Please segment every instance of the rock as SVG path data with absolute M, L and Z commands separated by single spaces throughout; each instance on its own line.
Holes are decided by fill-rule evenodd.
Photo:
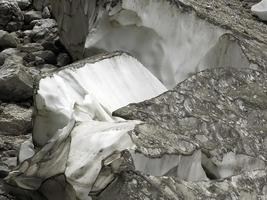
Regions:
M 266 21 L 267 21 L 267 0 L 262 0 L 262 1 L 252 6 L 251 11 L 261 19 L 261 20 Z
M 7 57 L 8 58 L 10 56 L 15 55 L 19 55 L 20 53 L 20 51 L 16 48 L 9 48 L 7 49 L 6 49 L 0 52 L 0 66 L 3 65 Z
M 6 31 L 11 32 L 17 31 L 21 29 L 22 29 L 23 25 L 23 22 L 16 22 L 12 21 L 8 23 L 5 28 Z
M 2 29 L 11 21 L 17 21 L 15 22 L 23 21 L 23 15 L 19 7 L 17 2 L 12 0 L 0 0 L 0 29 Z
M 10 172 L 9 168 L 5 165 L 1 164 L 0 167 L 0 179 L 5 178 L 8 174 Z
M 45 51 L 38 51 L 31 53 L 35 56 L 43 59 L 46 63 L 51 64 L 55 64 L 56 62 L 56 56 L 52 51 L 48 50 L 43 50 Z
M 29 23 L 34 20 L 38 20 L 42 19 L 42 13 L 39 11 L 29 10 L 31 11 L 29 11 L 25 13 L 24 14 L 24 19 L 26 23 Z
M 49 18 L 51 18 L 51 14 L 49 8 L 47 6 L 43 9 L 42 13 L 42 16 L 44 19 Z
M 31 76 L 28 72 L 26 68 L 22 64 L 22 58 L 21 58 L 17 56 L 11 56 L 5 60 L 5 62 L 1 68 L 0 69 L 0 99 L 6 101 L 18 101 L 25 100 L 31 97 L 32 97 L 32 92 L 33 94 L 32 87 L 33 81 Z
M 19 6 L 21 10 L 25 10 L 30 7 L 31 3 L 32 5 L 32 0 L 16 0 L 18 4 L 18 6 Z
M 13 170 L 17 165 L 17 158 L 15 157 L 9 157 L 5 159 L 4 158 L 3 163 L 8 166 L 8 168 Z
M 266 123 L 265 88 L 267 86 L 266 75 L 267 74 L 252 70 L 246 70 L 242 71 L 234 69 L 214 69 L 201 72 L 191 77 L 185 81 L 177 85 L 174 89 L 163 94 L 156 98 L 137 104 L 130 105 L 115 112 L 114 115 L 126 119 L 139 120 L 147 122 L 138 126 L 130 133 L 133 141 L 138 147 L 138 151 L 149 157 L 160 157 L 166 154 L 172 154 L 185 155 L 189 158 L 201 149 L 201 159 L 194 161 L 202 164 L 187 175 L 189 179 L 196 171 L 205 171 L 208 177 L 214 177 L 211 179 L 219 179 L 228 177 L 255 170 L 266 169 L 266 161 L 264 128 Z M 159 146 L 159 144 L 164 144 L 164 146 Z
M 36 10 L 42 11 L 43 9 L 44 8 L 49 5 L 49 0 L 33 0 L 33 5 Z
M 17 38 L 13 35 L 8 33 L 8 32 L 1 30 L 0 31 L 0 48 L 3 49 L 9 48 L 13 48 L 17 47 L 18 43 L 18 38 Z
M 173 88 L 178 83 L 188 78 L 190 74 L 201 70 L 198 65 L 211 50 L 215 46 L 224 50 L 224 44 L 220 42 L 220 38 L 225 34 L 234 33 L 234 37 L 239 41 L 235 44 L 241 44 L 239 48 L 245 59 L 238 62 L 242 63 L 248 61 L 249 68 L 266 69 L 267 63 L 267 55 L 265 49 L 267 48 L 266 35 L 267 25 L 256 20 L 247 9 L 243 8 L 243 1 L 232 0 L 228 1 L 221 0 L 211 3 L 206 0 L 167 1 L 163 0 L 158 1 L 148 0 L 146 4 L 141 0 L 133 1 L 129 0 L 115 1 L 104 1 L 98 4 L 94 1 L 80 1 L 56 0 L 51 2 L 52 11 L 58 23 L 60 39 L 74 59 L 78 59 L 97 54 L 100 52 L 122 50 L 130 53 L 143 63 L 149 70 L 169 88 Z M 235 60 L 228 54 L 223 54 L 216 56 L 222 63 L 227 63 L 228 60 Z
M 158 177 L 146 175 L 131 171 L 125 171 L 120 174 L 117 181 L 111 184 L 99 195 L 94 195 L 94 200 L 110 200 L 125 199 L 129 200 L 144 199 L 149 200 L 162 199 L 166 200 L 181 199 L 227 199 L 231 200 L 240 199 L 263 199 L 267 196 L 266 189 L 266 170 L 259 170 L 252 172 L 244 173 L 240 175 L 231 177 L 228 179 L 218 181 L 204 182 L 196 182 L 194 183 L 176 179 L 172 177 Z
M 57 66 L 61 67 L 66 65 L 70 63 L 71 59 L 67 53 L 60 53 L 57 58 Z
M 39 67 L 42 73 L 51 73 L 57 70 L 58 68 L 56 66 L 49 64 L 42 64 L 44 65 L 39 65 Z
M 0 135 L 18 135 L 30 133 L 31 129 L 31 121 L 32 111 L 33 110 L 20 107 L 14 104 L 9 104 L 5 105 L 1 105 L 0 108 Z
M 44 49 L 42 45 L 39 43 L 28 43 L 22 46 L 19 46 L 18 48 L 19 50 L 27 53 L 31 53 L 39 51 L 42 51 Z
M 42 43 L 46 41 L 52 41 L 56 38 L 58 37 L 58 33 L 57 24 L 55 20 L 53 19 L 43 19 L 39 20 L 35 20 L 31 22 L 35 24 L 31 33 L 32 40 L 35 42 L 39 42 Z

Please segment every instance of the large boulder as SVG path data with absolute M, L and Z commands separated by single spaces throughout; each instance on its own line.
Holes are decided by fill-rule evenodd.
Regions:
M 0 29 L 4 29 L 9 22 L 12 21 L 18 22 L 23 21 L 23 16 L 22 12 L 19 7 L 17 1 L 9 0 L 0 0 Z
M 30 133 L 31 131 L 32 123 L 31 125 L 32 110 L 18 106 L 14 104 L 3 104 L 1 105 L 0 106 L 0 135 L 9 135 L 13 136 L 25 134 Z
M 8 48 L 16 48 L 19 42 L 19 39 L 15 36 L 13 34 L 9 34 L 8 32 L 1 30 L 0 31 L 0 50 L 2 50 Z
M 32 87 L 33 89 L 33 83 L 32 74 L 28 72 L 28 70 L 22 63 L 22 58 L 17 56 L 11 56 L 6 59 L 4 63 L 0 68 L 0 99 L 6 101 L 20 101 L 28 99 L 32 97 L 33 92 Z
M 49 5 L 49 0 L 33 0 L 33 5 L 36 10 L 42 11 L 45 7 Z

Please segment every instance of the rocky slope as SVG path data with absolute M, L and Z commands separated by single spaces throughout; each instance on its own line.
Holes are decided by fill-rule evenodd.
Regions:
M 215 1 L 199 0 L 52 0 L 0 0 L 0 200 L 14 199 L 13 194 L 17 199 L 52 200 L 58 199 L 71 200 L 95 200 L 130 199 L 135 200 L 176 199 L 267 199 L 267 178 L 266 171 L 267 153 L 266 123 L 267 65 L 267 24 L 252 13 L 251 6 L 259 2 L 258 0 L 219 0 Z M 71 64 L 72 58 L 77 61 Z
M 71 58 L 59 41 L 57 25 L 56 21 L 51 18 L 50 8 L 45 5 L 40 6 L 37 1 L 25 0 L 0 0 L 0 161 L 0 199 L 14 199 L 3 191 L 2 180 L 18 164 L 18 153 L 21 145 L 24 141 L 29 139 L 32 131 L 32 110 L 33 85 L 35 77 L 42 73 L 52 71 L 71 62 Z

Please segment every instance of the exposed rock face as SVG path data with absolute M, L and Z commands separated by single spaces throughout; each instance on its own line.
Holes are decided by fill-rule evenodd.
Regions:
M 138 199 L 155 200 L 192 199 L 227 199 L 231 200 L 240 199 L 265 199 L 266 195 L 266 186 L 267 178 L 266 170 L 259 170 L 247 173 L 231 177 L 223 181 L 197 182 L 188 182 L 169 177 L 156 177 L 142 174 L 131 171 L 125 171 L 121 173 L 116 182 L 107 187 L 104 192 L 92 199 L 95 200 L 136 200 Z
M 214 2 L 190 0 L 180 1 L 170 0 L 172 1 L 162 0 L 158 1 L 152 0 L 143 1 L 139 0 L 133 1 L 128 0 L 114 1 L 85 1 L 74 2 L 67 0 L 56 1 L 51 1 L 54 14 L 58 22 L 61 39 L 74 58 L 79 58 L 105 51 L 123 50 L 129 52 L 137 58 L 157 77 L 169 88 L 188 77 L 188 74 L 210 67 L 243 67 L 250 67 L 260 69 L 265 68 L 267 54 L 265 50 L 267 46 L 266 41 L 266 25 L 254 19 L 252 15 L 247 9 L 243 7 L 243 3 L 235 1 L 224 1 L 222 0 Z M 210 56 L 215 48 L 220 49 L 224 49 L 228 52 L 215 56 Z M 224 36 L 225 33 L 233 34 L 236 41 L 235 43 L 228 36 Z M 235 53 L 241 55 L 233 56 L 233 49 L 239 51 Z M 229 39 L 228 46 L 223 42 Z M 233 20 L 232 17 L 235 17 L 241 20 Z M 237 59 L 241 59 L 237 63 Z M 203 61 L 206 65 L 202 65 Z
M 140 125 L 131 133 L 131 137 L 142 153 L 150 157 L 159 157 L 165 154 L 191 155 L 200 149 L 202 153 L 202 159 L 201 164 L 212 177 L 222 178 L 238 174 L 248 170 L 264 169 L 266 165 L 266 136 L 265 132 L 266 122 L 265 110 L 266 111 L 265 93 L 267 86 L 266 75 L 257 71 L 249 70 L 242 71 L 231 69 L 216 69 L 199 73 L 192 77 L 181 83 L 173 90 L 151 100 L 138 104 L 131 105 L 115 112 L 115 116 L 118 116 L 127 119 L 141 120 L 147 123 Z
M 31 132 L 31 122 L 32 110 L 30 109 L 23 108 L 13 104 L 9 104 L 5 105 L 1 105 L 0 108 L 0 135 L 17 135 L 26 134 Z

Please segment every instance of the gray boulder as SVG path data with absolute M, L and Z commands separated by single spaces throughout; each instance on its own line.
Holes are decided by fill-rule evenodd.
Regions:
M 30 132 L 32 127 L 31 125 L 32 109 L 28 109 L 18 106 L 14 104 L 3 104 L 1 105 L 0 106 L 0 135 L 10 135 L 12 136 L 26 134 Z
M 60 53 L 57 58 L 57 66 L 61 67 L 66 65 L 70 63 L 71 61 L 71 60 L 70 56 L 66 53 Z
M 0 29 L 2 29 L 11 21 L 23 21 L 23 15 L 19 7 L 17 2 L 12 0 L 0 0 Z
M 33 82 L 31 74 L 27 71 L 26 67 L 22 64 L 22 58 L 17 56 L 12 56 L 8 58 L 7 58 L 4 63 L 0 69 L 0 91 L 1 91 L 0 95 L 0 99 L 6 101 L 19 101 L 27 99 L 31 97 L 33 92 L 32 89 Z
M 32 0 L 14 0 L 17 1 L 18 5 L 19 6 L 21 10 L 26 10 L 28 8 L 30 8 L 28 7 L 32 4 Z
M 38 51 L 42 51 L 44 49 L 42 45 L 39 43 L 28 43 L 26 44 L 18 47 L 18 48 L 20 51 L 28 53 L 32 53 Z
M 52 51 L 48 50 L 43 50 L 45 51 L 38 51 L 31 53 L 35 56 L 43 59 L 46 63 L 51 64 L 56 64 L 56 58 L 57 60 L 56 56 Z
M 49 5 L 49 0 L 33 0 L 33 5 L 36 10 L 42 11 L 45 7 Z
M 19 55 L 20 53 L 20 51 L 16 48 L 9 48 L 7 49 L 6 49 L 0 52 L 0 66 L 3 65 L 7 57 L 8 58 L 10 56 L 15 55 Z
M 31 10 L 25 13 L 24 14 L 24 19 L 26 23 L 29 23 L 34 20 L 38 20 L 42 19 L 42 13 L 39 11 Z
M 15 35 L 14 37 L 14 34 L 9 34 L 8 32 L 1 30 L 0 31 L 0 47 L 1 49 L 10 48 L 16 48 L 18 44 L 18 39 Z

